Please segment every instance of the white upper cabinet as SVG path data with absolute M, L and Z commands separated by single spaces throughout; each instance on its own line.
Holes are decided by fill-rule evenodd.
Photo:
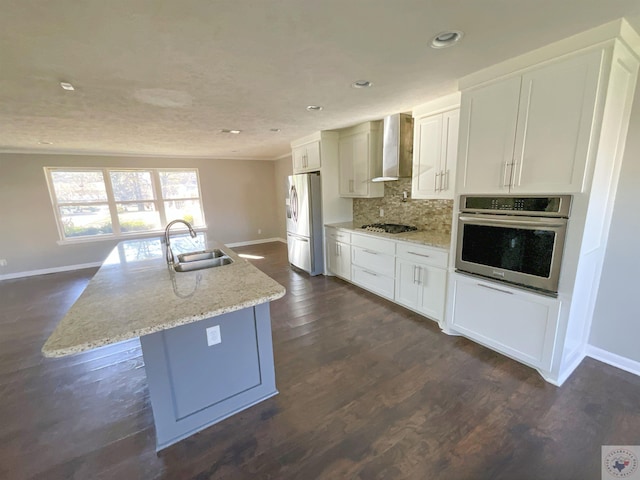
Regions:
M 523 193 L 535 193 L 580 192 L 583 188 L 584 175 L 591 135 L 602 55 L 602 51 L 595 51 L 527 73 L 522 78 L 522 89 L 516 137 L 511 191 Z
M 419 199 L 432 199 L 436 198 L 452 199 L 454 195 L 459 119 L 459 108 L 434 115 L 419 117 L 414 120 L 414 147 L 412 177 L 412 198 Z
M 308 143 L 297 145 L 292 144 L 293 172 L 295 174 L 321 170 L 321 153 L 320 140 L 315 140 Z
M 339 180 L 340 196 L 364 198 L 382 197 L 384 193 L 384 184 L 371 182 L 371 179 L 381 175 L 382 167 L 382 148 L 381 121 L 365 123 L 340 132 L 339 147 L 339 168 L 340 176 Z
M 459 149 L 459 167 L 457 187 L 460 193 L 575 193 L 583 191 L 584 175 L 591 140 L 595 105 L 602 61 L 602 51 L 596 50 L 534 68 L 522 75 L 501 80 L 463 92 L 462 98 Z

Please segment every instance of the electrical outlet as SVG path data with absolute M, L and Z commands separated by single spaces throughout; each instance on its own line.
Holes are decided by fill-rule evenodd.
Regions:
M 384 209 L 382 208 L 380 208 L 379 212 L 379 216 L 382 217 L 384 217 Z
M 0 267 L 8 266 L 7 265 L 7 260 L 5 259 L 0 259 Z
M 262 233 L 262 229 L 258 229 L 258 234 L 261 234 Z
M 217 326 L 210 327 L 206 329 L 207 342 L 208 346 L 212 346 L 221 343 L 221 338 L 220 325 L 215 325 Z

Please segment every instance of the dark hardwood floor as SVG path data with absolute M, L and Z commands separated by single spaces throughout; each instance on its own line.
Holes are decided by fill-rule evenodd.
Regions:
M 0 282 L 0 479 L 7 479 L 307 479 L 600 479 L 601 444 L 640 444 L 640 378 L 587 358 L 561 389 L 545 383 L 535 371 L 464 339 L 441 334 L 435 323 L 340 280 L 295 272 L 287 265 L 285 244 L 273 243 L 235 249 L 265 258 L 251 261 L 287 288 L 287 296 L 271 304 L 277 385 L 281 394 L 155 454 L 154 429 L 139 341 L 135 340 L 61 359 L 44 359 L 39 352 L 43 343 L 94 273 L 95 269 Z

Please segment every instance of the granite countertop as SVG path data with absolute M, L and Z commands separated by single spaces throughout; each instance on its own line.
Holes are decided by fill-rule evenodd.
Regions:
M 341 222 L 343 223 L 326 224 L 325 226 L 341 229 L 348 230 L 354 233 L 369 235 L 414 243 L 449 250 L 451 241 L 450 235 L 431 231 L 416 231 L 394 234 L 367 231 L 361 228 L 362 225 L 351 222 Z
M 231 264 L 197 271 L 177 273 L 168 267 L 164 255 L 164 248 L 159 238 L 122 242 L 114 249 L 42 348 L 42 353 L 48 357 L 61 357 L 182 325 L 278 299 L 285 295 L 285 288 L 228 248 L 212 240 L 206 240 L 206 248 L 219 248 L 235 261 Z M 175 253 L 202 249 L 204 244 L 190 245 L 190 237 L 175 237 L 170 242 Z

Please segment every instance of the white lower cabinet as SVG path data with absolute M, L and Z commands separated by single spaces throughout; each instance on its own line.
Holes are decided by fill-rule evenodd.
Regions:
M 398 243 L 397 250 L 395 281 L 395 301 L 400 304 L 438 321 L 442 320 L 444 316 L 444 311 L 447 277 L 446 265 L 448 256 L 445 252 L 428 247 L 403 243 Z
M 451 277 L 451 315 L 449 326 L 454 330 L 493 349 L 531 366 L 547 371 L 551 370 L 561 302 L 555 298 L 527 292 L 519 289 L 469 276 L 454 273 Z
M 352 268 L 351 281 L 355 284 L 371 291 L 390 300 L 394 299 L 395 247 L 395 241 L 364 235 L 353 234 L 351 238 L 352 242 Z
M 350 233 L 333 228 L 327 227 L 325 232 L 326 234 L 326 255 L 328 268 L 331 273 L 346 280 L 351 280 L 351 246 Z
M 395 302 L 439 322 L 444 318 L 445 299 L 446 295 L 448 252 L 444 249 L 379 237 L 374 234 L 351 233 L 343 228 L 329 226 L 325 228 L 326 242 L 326 258 L 329 272 L 383 297 Z

